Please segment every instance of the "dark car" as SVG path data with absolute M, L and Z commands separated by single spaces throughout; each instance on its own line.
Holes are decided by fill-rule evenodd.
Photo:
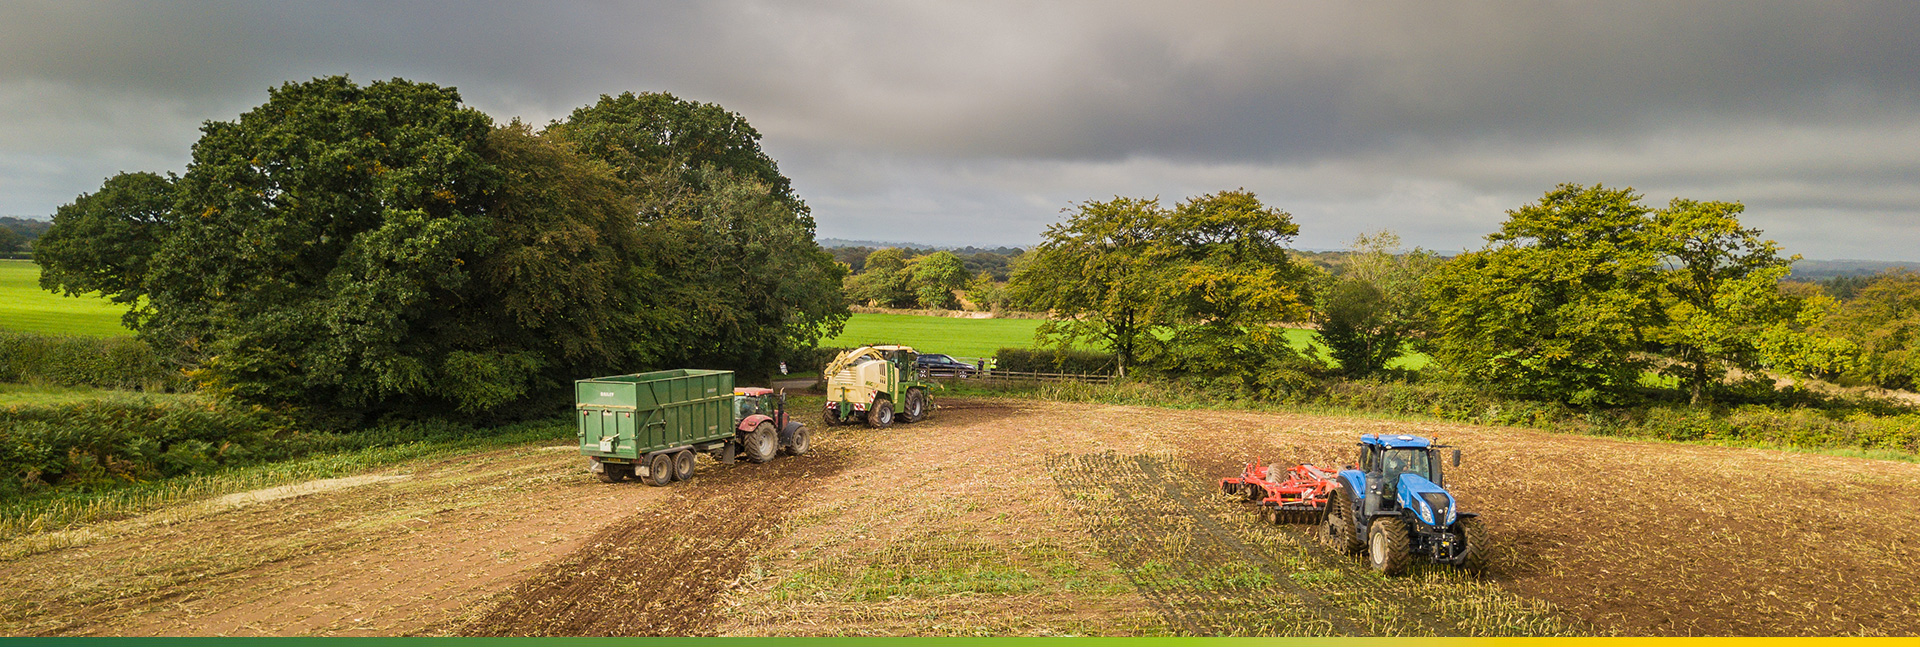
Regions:
M 960 377 L 967 377 L 979 370 L 975 365 L 959 361 L 950 356 L 942 354 L 920 354 L 916 363 L 918 368 L 923 374 L 932 375 L 950 375 Z

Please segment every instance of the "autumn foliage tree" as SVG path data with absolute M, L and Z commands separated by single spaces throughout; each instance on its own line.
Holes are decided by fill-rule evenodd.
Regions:
M 208 390 L 243 402 L 290 405 L 362 414 L 392 412 L 509 415 L 563 399 L 572 380 L 589 375 L 691 365 L 765 371 L 791 349 L 808 347 L 845 318 L 837 268 L 812 239 L 812 222 L 743 119 L 710 104 L 692 104 L 664 95 L 624 95 L 575 113 L 566 124 L 537 133 L 517 121 L 498 127 L 450 88 L 396 79 L 360 86 L 341 76 L 275 87 L 266 102 L 230 122 L 208 122 L 185 173 L 176 181 L 145 175 L 120 176 L 61 210 L 55 254 L 44 258 L 49 285 L 71 292 L 101 291 L 138 307 L 129 317 L 139 336 L 183 363 Z
M 1285 342 L 1279 322 L 1305 320 L 1308 315 L 1302 269 L 1291 260 L 1286 248 L 1299 229 L 1286 211 L 1264 205 L 1253 193 L 1241 190 L 1197 196 L 1166 210 L 1156 199 L 1123 198 L 1080 204 L 1066 222 L 1053 225 L 1009 284 L 1014 300 L 1025 307 L 1055 314 L 1036 333 L 1064 349 L 1082 340 L 1097 341 L 1115 352 L 1123 371 L 1149 363 L 1162 374 L 1233 381 L 1236 388 L 1259 390 L 1279 380 L 1298 379 L 1298 352 Z
M 1469 379 L 1512 394 L 1584 404 L 1621 402 L 1641 385 L 1641 376 L 1657 369 L 1680 378 L 1694 404 L 1702 403 L 1730 368 L 1812 370 L 1845 364 L 1845 345 L 1815 332 L 1821 304 L 1783 293 L 1780 286 L 1792 259 L 1780 258 L 1776 244 L 1738 222 L 1741 204 L 1677 199 L 1658 212 L 1642 205 L 1633 190 L 1565 184 L 1535 202 L 1512 211 L 1501 231 L 1488 236 L 1489 246 L 1448 261 L 1426 281 L 1439 357 Z

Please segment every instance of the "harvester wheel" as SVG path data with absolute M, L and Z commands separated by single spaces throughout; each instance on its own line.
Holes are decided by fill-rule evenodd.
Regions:
M 691 479 L 695 473 L 695 466 L 694 453 L 688 449 L 674 454 L 673 463 L 674 481 L 685 481 Z
M 1353 555 L 1365 548 L 1355 532 L 1355 525 L 1352 515 L 1352 504 L 1344 490 L 1335 490 L 1329 497 L 1327 513 L 1323 521 L 1320 534 L 1327 540 L 1332 549 L 1342 554 Z
M 1459 567 L 1473 571 L 1483 571 L 1486 565 L 1488 555 L 1487 536 L 1484 526 L 1474 517 L 1460 518 L 1456 523 L 1458 533 L 1465 546 L 1465 552 Z
M 866 418 L 869 427 L 880 429 L 889 427 L 894 422 L 894 411 L 893 404 L 890 400 L 878 399 L 869 407 Z
M 674 480 L 673 475 L 674 471 L 672 455 L 661 453 L 649 457 L 647 465 L 649 472 L 646 482 L 650 485 L 657 486 L 667 486 Z
M 1373 521 L 1368 534 L 1368 549 L 1369 565 L 1375 570 L 1389 576 L 1395 576 L 1404 572 L 1409 562 L 1409 535 L 1404 521 L 1395 517 L 1382 517 Z
M 794 456 L 799 456 L 804 455 L 810 451 L 810 437 L 809 432 L 806 427 L 802 426 L 794 430 L 790 438 L 789 443 L 782 451 L 786 454 Z
M 755 463 L 764 463 L 774 459 L 779 447 L 777 432 L 771 422 L 763 421 L 752 430 L 743 435 L 742 440 L 743 450 L 748 461 Z
M 919 422 L 927 417 L 927 397 L 923 388 L 908 388 L 903 404 L 901 415 L 902 422 L 911 423 Z
M 609 463 L 603 462 L 601 465 L 603 470 L 597 473 L 598 478 L 604 482 L 609 483 L 616 483 L 622 481 L 633 472 L 629 464 Z

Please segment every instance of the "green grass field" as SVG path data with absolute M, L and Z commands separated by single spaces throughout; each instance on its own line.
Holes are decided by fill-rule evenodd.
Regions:
M 839 336 L 820 342 L 824 346 L 850 347 L 880 343 L 895 343 L 909 345 L 922 352 L 940 353 L 964 357 L 988 357 L 1005 347 L 1030 348 L 1034 342 L 1034 330 L 1043 322 L 1029 319 L 968 319 L 912 315 L 855 313 Z M 1297 348 L 1310 344 L 1325 349 L 1316 330 L 1288 329 L 1285 336 Z M 1394 361 L 1389 366 L 1417 370 L 1429 363 L 1429 357 L 1419 354 L 1410 354 Z
M 966 319 L 932 316 L 854 313 L 839 336 L 821 342 L 822 346 L 853 347 L 870 344 L 905 344 L 923 352 L 969 357 L 989 357 L 1003 347 L 1030 347 L 1033 343 L 1035 330 L 1043 321 L 1032 319 Z
M 922 351 L 966 357 L 987 357 L 1006 347 L 1026 348 L 1034 345 L 1034 330 L 1043 322 L 1031 319 L 969 319 L 912 315 L 854 313 L 839 336 L 821 341 L 823 346 L 851 347 L 876 343 L 900 343 Z M 125 309 L 98 297 L 64 297 L 38 288 L 39 267 L 29 261 L 0 260 L 0 329 L 45 333 L 97 336 L 130 335 L 119 321 Z M 1315 331 L 1289 328 L 1285 334 L 1296 347 L 1306 344 L 1322 345 Z M 1429 359 L 1416 353 L 1396 360 L 1392 366 L 1414 369 L 1424 367 Z
M 0 260 L 0 329 L 42 333 L 91 336 L 114 336 L 131 334 L 119 322 L 126 309 L 99 297 L 65 297 L 43 290 L 38 285 L 40 270 L 32 261 Z

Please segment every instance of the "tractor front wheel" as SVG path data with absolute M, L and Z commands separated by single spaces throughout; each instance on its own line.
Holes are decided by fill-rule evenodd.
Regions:
M 646 481 L 649 485 L 658 486 L 667 486 L 674 480 L 673 456 L 668 453 L 653 454 L 648 460 L 647 466 L 649 473 Z
M 810 450 L 810 437 L 809 432 L 806 427 L 800 426 L 794 430 L 784 451 L 787 455 L 798 456 L 807 454 Z
M 744 434 L 741 440 L 743 451 L 748 461 L 755 463 L 764 463 L 773 459 L 778 451 L 779 446 L 777 433 L 772 423 L 764 421 L 756 426 L 753 430 Z
M 927 397 L 924 389 L 918 388 L 912 388 L 907 391 L 904 403 L 904 407 L 901 413 L 903 422 L 912 423 L 919 422 L 927 417 L 928 409 Z
M 1404 572 L 1410 560 L 1409 551 L 1410 538 L 1404 520 L 1392 517 L 1383 517 L 1373 521 L 1370 527 L 1367 540 L 1369 565 L 1375 570 L 1389 576 L 1397 576 Z
M 1477 517 L 1460 518 L 1456 523 L 1457 533 L 1464 546 L 1464 553 L 1459 564 L 1460 568 L 1472 571 L 1483 571 L 1486 565 L 1488 554 L 1487 537 L 1485 529 Z
M 866 418 L 869 428 L 882 429 L 889 427 L 894 421 L 894 411 L 893 404 L 890 400 L 878 399 L 869 407 Z

